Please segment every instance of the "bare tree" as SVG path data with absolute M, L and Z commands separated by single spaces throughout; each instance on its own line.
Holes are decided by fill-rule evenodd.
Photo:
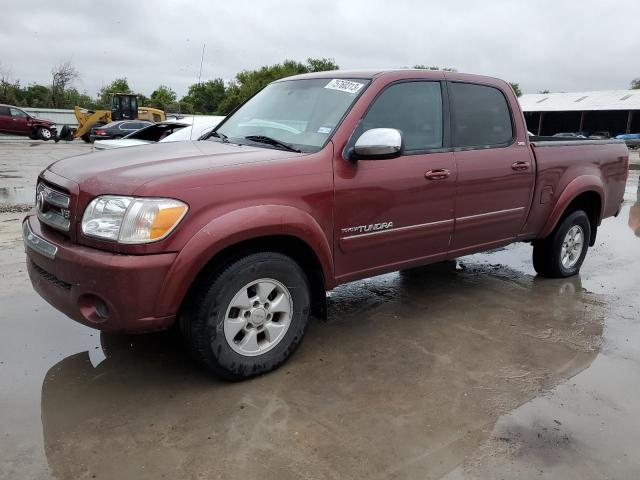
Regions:
M 57 108 L 63 107 L 65 102 L 65 93 L 68 87 L 70 87 L 77 78 L 79 78 L 79 74 L 72 63 L 71 59 L 67 59 L 54 66 L 51 71 L 52 77 L 52 88 L 51 86 L 52 102 L 53 106 Z

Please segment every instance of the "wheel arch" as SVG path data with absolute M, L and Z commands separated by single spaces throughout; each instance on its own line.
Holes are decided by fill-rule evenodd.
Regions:
M 595 243 L 597 228 L 601 221 L 603 213 L 604 203 L 604 189 L 600 178 L 593 175 L 585 175 L 577 178 L 570 182 L 562 192 L 559 197 L 552 212 L 540 233 L 539 238 L 545 238 L 552 233 L 561 220 L 574 211 L 580 209 L 584 210 L 589 217 L 591 225 L 591 234 L 589 243 L 591 247 Z
M 278 205 L 263 205 L 236 210 L 213 220 L 194 235 L 180 252 L 165 279 L 158 309 L 176 315 L 194 285 L 212 269 L 221 262 L 258 251 L 273 251 L 288 255 L 301 265 L 310 280 L 314 315 L 324 316 L 325 310 L 325 292 L 334 286 L 332 255 L 327 238 L 319 224 L 309 214 L 294 207 Z M 251 227 L 247 228 L 247 219 L 251 219 Z

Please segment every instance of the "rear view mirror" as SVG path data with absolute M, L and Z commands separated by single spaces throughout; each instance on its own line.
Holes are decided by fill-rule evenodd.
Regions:
M 394 158 L 400 156 L 402 152 L 402 135 L 399 130 L 391 128 L 374 128 L 366 131 L 357 139 L 353 151 L 353 158 L 358 159 L 385 159 Z

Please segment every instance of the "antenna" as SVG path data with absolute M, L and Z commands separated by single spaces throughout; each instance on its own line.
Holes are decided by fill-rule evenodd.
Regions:
M 202 70 L 203 66 L 203 62 L 205 51 L 205 49 L 206 43 L 203 43 L 201 58 L 200 68 L 199 73 L 197 85 L 199 87 L 201 83 Z M 195 120 L 195 114 L 192 114 L 192 121 L 191 130 L 189 138 L 190 141 L 192 138 L 193 131 Z

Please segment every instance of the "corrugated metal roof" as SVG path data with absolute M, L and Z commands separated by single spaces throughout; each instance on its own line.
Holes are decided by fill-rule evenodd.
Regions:
M 538 94 L 524 94 L 519 99 L 523 111 L 527 112 L 546 111 L 544 112 L 557 111 L 585 111 L 608 110 L 640 110 L 640 90 L 611 90 L 607 91 L 577 92 Z

